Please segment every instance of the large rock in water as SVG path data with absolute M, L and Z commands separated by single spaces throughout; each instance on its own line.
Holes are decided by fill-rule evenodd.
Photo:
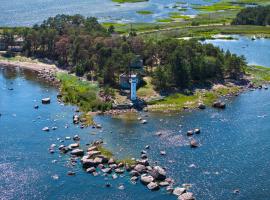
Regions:
M 158 190 L 159 189 L 159 185 L 155 182 L 150 182 L 147 186 L 149 190 Z
M 217 102 L 214 102 L 212 106 L 215 108 L 225 109 L 226 105 L 225 103 L 220 101 L 215 101 Z
M 186 192 L 186 188 L 183 188 L 177 187 L 173 190 L 173 194 L 177 196 L 179 196 Z
M 84 157 L 81 159 L 81 161 L 83 168 L 89 168 L 97 166 L 96 165 L 96 164 L 93 159 L 89 159 Z
M 50 104 L 50 100 L 51 102 L 50 98 L 43 98 L 42 100 L 42 104 Z
M 142 173 L 146 171 L 146 167 L 144 165 L 138 164 L 134 167 L 134 171 L 135 170 L 141 174 Z
M 81 149 L 75 149 L 71 151 L 71 155 L 79 156 L 83 156 L 84 155 L 84 151 Z
M 157 180 L 162 181 L 166 179 L 166 172 L 162 167 L 158 166 L 154 166 L 152 171 L 150 173 L 155 180 Z
M 142 176 L 141 174 L 140 181 L 143 183 L 141 184 L 147 185 L 155 180 L 154 179 L 153 177 L 149 175 L 143 174 Z

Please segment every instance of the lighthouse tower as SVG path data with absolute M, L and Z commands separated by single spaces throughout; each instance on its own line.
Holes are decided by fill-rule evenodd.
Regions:
M 130 94 L 130 98 L 133 102 L 134 101 L 137 99 L 136 92 L 137 78 L 137 76 L 135 75 L 131 75 L 130 78 L 131 89 Z

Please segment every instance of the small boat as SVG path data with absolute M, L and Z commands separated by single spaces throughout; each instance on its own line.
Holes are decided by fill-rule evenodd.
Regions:
M 254 40 L 252 41 L 256 40 L 256 36 L 254 35 L 251 40 Z

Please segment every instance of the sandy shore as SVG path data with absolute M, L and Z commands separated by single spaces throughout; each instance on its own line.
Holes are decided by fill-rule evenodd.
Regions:
M 21 68 L 35 71 L 40 72 L 44 70 L 48 71 L 52 71 L 57 72 L 62 71 L 54 65 L 47 64 L 43 63 L 36 63 L 28 62 L 16 61 L 0 60 L 0 66 L 3 67 L 17 67 Z

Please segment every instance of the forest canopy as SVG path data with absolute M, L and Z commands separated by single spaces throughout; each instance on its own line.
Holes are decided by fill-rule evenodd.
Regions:
M 119 77 L 121 73 L 128 72 L 131 61 L 139 55 L 143 61 L 143 65 L 147 66 L 151 69 L 149 75 L 153 77 L 154 86 L 159 90 L 174 88 L 186 88 L 191 86 L 195 82 L 203 82 L 207 80 L 222 80 L 227 77 L 237 79 L 241 77 L 245 65 L 245 61 L 243 57 L 239 57 L 229 52 L 224 52 L 218 48 L 210 44 L 203 44 L 195 40 L 183 41 L 176 39 L 165 39 L 159 40 L 151 39 L 145 40 L 133 31 L 128 35 L 119 35 L 114 32 L 113 25 L 106 29 L 93 17 L 86 18 L 80 15 L 68 16 L 70 15 L 58 15 L 48 19 L 41 24 L 29 28 L 21 29 L 15 33 L 5 32 L 3 37 L 9 38 L 8 42 L 12 43 L 11 35 L 18 35 L 24 39 L 23 50 L 23 55 L 39 58 L 46 58 L 55 61 L 59 67 L 63 68 L 75 73 L 79 76 L 84 76 L 96 80 L 99 84 L 114 87 L 118 87 Z
M 236 17 L 233 21 L 232 24 L 237 25 L 258 25 L 265 26 L 270 25 L 270 5 L 268 6 L 249 7 L 245 8 L 238 13 Z

